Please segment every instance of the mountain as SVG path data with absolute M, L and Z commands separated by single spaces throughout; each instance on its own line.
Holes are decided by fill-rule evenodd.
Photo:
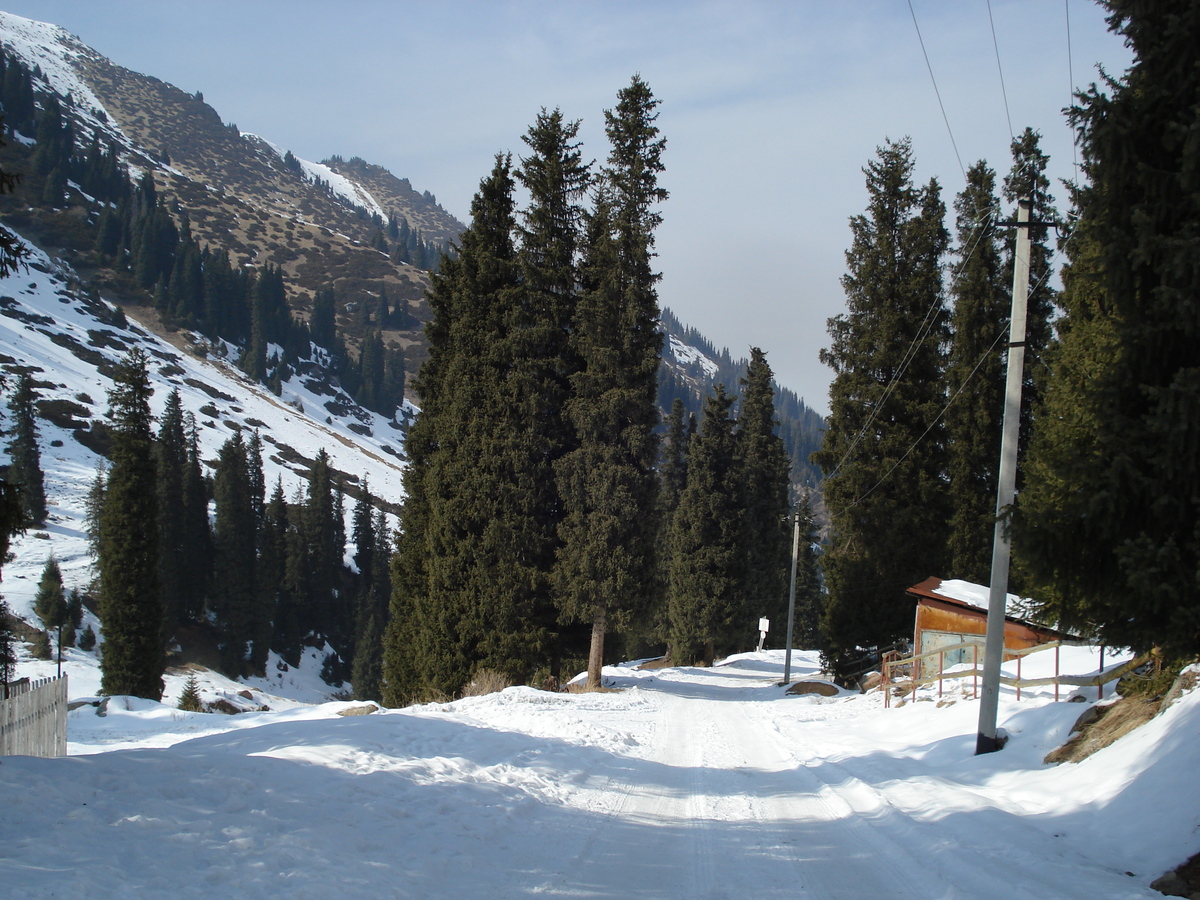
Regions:
M 273 265 L 281 269 L 291 309 L 304 320 L 311 316 L 316 291 L 331 286 L 337 297 L 337 325 L 352 347 L 358 347 L 371 325 L 383 325 L 383 340 L 404 350 L 410 375 L 424 359 L 422 324 L 429 317 L 424 295 L 429 282 L 426 269 L 436 261 L 437 251 L 448 247 L 465 227 L 437 204 L 432 194 L 415 190 L 407 180 L 359 159 L 309 162 L 222 119 L 201 97 L 113 63 L 59 27 L 0 12 L 0 42 L 8 59 L 18 61 L 30 72 L 36 97 L 56 96 L 80 156 L 92 145 L 113 151 L 134 181 L 149 172 L 160 200 L 179 225 L 184 220 L 197 244 L 227 249 L 232 267 Z M 5 159 L 6 170 L 27 173 L 17 194 L 2 207 L 7 223 L 59 252 L 85 277 L 122 300 L 133 299 L 127 286 L 107 272 L 69 218 L 98 222 L 99 205 L 75 184 L 68 183 L 65 202 L 42 208 L 44 178 L 31 171 L 29 146 L 37 134 L 19 132 Z M 383 321 L 376 311 L 383 296 L 402 313 Z M 10 90 L 4 104 L 8 126 L 18 126 Z
M 724 384 L 731 393 L 737 394 L 748 365 L 747 357 L 733 358 L 727 348 L 718 349 L 695 329 L 684 325 L 670 309 L 663 309 L 661 320 L 664 335 L 663 362 L 659 374 L 659 401 L 664 410 L 669 410 L 675 398 L 681 398 L 688 412 L 701 419 L 705 398 L 716 383 Z M 821 446 L 824 419 L 793 391 L 775 382 L 775 402 L 778 430 L 792 463 L 792 480 L 794 484 L 814 488 L 820 484 L 820 469 L 809 461 L 809 455 Z
M 350 348 L 359 348 L 371 327 L 381 327 L 383 341 L 403 351 L 406 373 L 415 374 L 426 355 L 422 326 L 430 314 L 424 296 L 439 249 L 451 246 L 465 226 L 443 210 L 429 191 L 417 192 L 408 180 L 359 158 L 306 162 L 263 137 L 242 132 L 196 95 L 116 65 L 59 27 L 0 12 L 0 46 L 31 71 L 34 93 L 58 95 L 81 153 L 93 142 L 112 148 L 134 180 L 149 172 L 161 201 L 200 245 L 227 249 L 234 266 L 279 266 L 291 308 L 301 318 L 310 320 L 317 291 L 332 287 L 337 302 L 336 326 Z M 5 160 L 8 170 L 28 172 L 19 194 L 0 205 L 7 221 L 45 245 L 56 247 L 83 277 L 117 300 L 128 300 L 129 286 L 89 253 L 75 226 L 82 215 L 97 220 L 96 206 L 80 191 L 69 191 L 67 208 L 44 208 L 44 178 L 29 170 L 31 135 L 21 135 Z M 746 366 L 679 321 L 664 310 L 665 349 L 659 399 L 665 411 L 677 395 L 698 414 L 708 389 L 721 380 L 734 391 Z M 781 386 L 777 395 L 780 430 L 793 459 L 796 482 L 815 485 L 820 475 L 807 461 L 818 444 L 822 419 L 792 392 Z

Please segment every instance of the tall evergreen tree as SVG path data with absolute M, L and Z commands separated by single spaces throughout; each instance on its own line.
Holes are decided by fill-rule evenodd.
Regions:
M 408 436 L 409 466 L 405 474 L 406 495 L 393 568 L 394 590 L 384 664 L 384 698 L 395 705 L 426 694 L 456 694 L 482 661 L 520 677 L 546 645 L 545 614 L 535 620 L 535 611 L 546 606 L 546 575 L 552 555 L 537 499 L 550 477 L 547 463 L 531 464 L 544 451 L 545 443 L 532 441 L 521 428 L 538 408 L 527 388 L 525 371 L 516 369 L 513 344 L 508 338 L 521 295 L 521 274 L 513 238 L 515 223 L 511 159 L 499 155 L 491 174 L 481 184 L 472 204 L 472 224 L 462 236 L 459 257 L 446 261 L 434 278 L 429 300 L 434 314 L 426 329 L 430 353 L 416 380 L 422 408 Z
M 659 469 L 661 503 L 664 517 L 668 522 L 673 514 L 686 483 L 687 469 L 687 457 L 689 441 L 694 428 L 689 429 L 688 416 L 682 399 L 676 397 L 673 401 L 671 410 L 666 423 L 666 432 Z
M 995 173 L 981 160 L 968 170 L 966 186 L 955 201 L 957 235 L 956 260 L 949 288 L 953 300 L 952 335 L 945 378 L 952 399 L 946 413 L 949 488 L 952 510 L 949 536 L 950 572 L 955 577 L 981 584 L 989 584 L 994 526 L 1005 373 L 1001 337 L 1007 333 L 1010 303 L 1001 256 L 998 228 L 999 203 L 995 193 Z
M 309 471 L 306 500 L 300 515 L 299 528 L 304 547 L 307 569 L 304 574 L 304 590 L 302 630 L 330 639 L 336 647 L 352 627 L 349 614 L 350 607 L 342 589 L 341 578 L 344 550 L 344 526 L 340 519 L 340 506 L 328 455 L 322 447 Z
M 745 516 L 734 420 L 729 412 L 735 398 L 725 393 L 724 385 L 718 384 L 707 400 L 700 431 L 690 444 L 688 478 L 671 526 L 668 566 L 668 604 L 670 623 L 670 657 L 677 664 L 712 663 L 716 654 L 734 648 L 743 610 L 739 595 L 744 575 L 744 548 L 741 537 Z
M 336 342 L 336 298 L 332 288 L 324 288 L 316 291 L 313 303 L 313 310 L 310 322 L 310 330 L 312 341 L 322 347 L 331 351 L 335 349 Z
M 111 458 L 99 528 L 100 615 L 104 632 L 101 662 L 101 691 L 111 695 L 127 694 L 157 700 L 162 696 L 165 658 L 161 635 L 163 614 L 158 579 L 157 479 L 153 448 L 152 421 L 149 404 L 152 391 L 148 373 L 149 357 L 136 347 L 117 365 L 110 394 L 112 443 Z
M 8 447 L 10 462 L 7 481 L 20 489 L 20 499 L 25 520 L 28 525 L 39 526 L 45 523 L 47 511 L 43 472 L 41 468 L 36 417 L 36 394 L 29 373 L 21 373 L 18 377 L 14 392 L 8 404 L 13 420 L 13 437 Z
M 657 371 L 662 342 L 653 268 L 653 233 L 661 218 L 654 207 L 668 195 L 657 183 L 665 141 L 658 137 L 656 101 L 646 83 L 637 77 L 619 93 L 617 108 L 606 112 L 606 129 L 611 148 L 607 166 L 602 170 L 597 207 L 589 226 L 581 295 L 575 311 L 569 346 L 580 367 L 571 377 L 567 417 L 574 431 L 576 446 L 557 463 L 556 472 L 564 510 L 555 578 L 563 617 L 591 622 L 592 631 L 588 665 L 588 685 L 599 687 L 604 659 L 604 642 L 610 611 L 632 612 L 649 606 L 656 588 L 657 438 Z
M 1046 354 L 1053 336 L 1052 322 L 1058 301 L 1057 292 L 1052 283 L 1054 249 L 1050 245 L 1052 229 L 1047 223 L 1058 221 L 1058 214 L 1049 190 L 1050 183 L 1045 173 L 1049 157 L 1040 150 L 1040 134 L 1027 127 L 1011 144 L 1012 168 L 1003 185 L 1003 198 L 1014 205 L 1022 196 L 1031 198 L 1031 221 L 1035 223 L 1030 229 L 1030 276 L 1027 306 L 1018 472 L 1018 490 L 1024 485 L 1024 460 L 1031 437 L 1033 418 L 1048 376 Z M 1011 287 L 1016 243 L 1014 238 L 1008 242 L 1003 281 Z
M 212 609 L 216 615 L 220 637 L 222 669 L 233 678 L 244 674 L 250 643 L 255 635 L 258 616 L 258 595 L 256 591 L 257 527 L 254 516 L 247 448 L 240 432 L 235 432 L 220 449 L 214 482 L 216 517 L 214 532 L 215 559 L 212 592 Z
M 1053 353 L 1053 374 L 1030 452 L 1026 489 L 1022 493 L 1014 545 L 1030 575 L 1052 597 L 1047 613 L 1065 623 L 1094 627 L 1106 643 L 1192 655 L 1200 651 L 1200 462 L 1200 310 L 1195 301 L 1200 285 L 1194 244 L 1200 223 L 1200 146 L 1195 139 L 1195 111 L 1200 83 L 1194 48 L 1200 43 L 1200 14 L 1193 5 L 1107 0 L 1110 25 L 1134 51 L 1134 63 L 1125 77 L 1084 93 L 1071 116 L 1082 138 L 1085 171 L 1091 181 L 1076 197 L 1080 215 L 1069 244 L 1071 263 L 1064 275 L 1062 338 Z
M 820 356 L 835 372 L 830 394 L 831 414 L 821 450 L 812 457 L 826 473 L 825 498 L 832 520 L 831 543 L 822 560 L 828 594 L 822 622 L 825 659 L 843 674 L 863 651 L 889 644 L 911 629 L 911 607 L 904 595 L 905 588 L 945 569 L 949 507 L 944 478 L 944 437 L 937 423 L 944 401 L 942 386 L 946 332 L 942 295 L 941 262 L 948 240 L 943 224 L 944 209 L 936 181 L 918 190 L 911 182 L 913 163 L 910 141 L 887 142 L 865 169 L 869 199 L 867 213 L 851 218 L 853 241 L 843 282 L 849 311 L 829 321 L 832 346 Z
M 293 561 L 292 545 L 298 543 L 288 504 L 284 494 L 281 480 L 278 480 L 266 505 L 259 534 L 259 556 L 256 572 L 258 579 L 260 603 L 269 610 L 272 627 L 269 646 L 290 665 L 299 665 L 302 649 L 299 614 L 296 595 L 293 588 L 300 574 L 289 572 L 289 561 Z
M 195 620 L 201 617 L 211 578 L 213 553 L 208 505 L 209 487 L 202 471 L 196 419 L 192 412 L 184 414 L 184 431 L 186 443 L 186 460 L 182 482 L 182 507 L 180 520 L 181 540 L 187 551 L 179 560 L 182 576 L 178 579 L 177 588 L 180 592 L 179 610 L 186 620 Z
M 159 516 L 159 577 L 164 614 L 164 639 L 169 640 L 178 626 L 186 619 L 185 602 L 187 591 L 187 556 L 195 550 L 188 542 L 185 525 L 184 483 L 187 471 L 188 447 L 179 390 L 175 388 L 168 397 L 161 420 L 156 445 L 158 510 Z
M 790 463 L 782 441 L 777 434 L 771 369 L 762 350 L 753 346 L 747 375 L 742 381 L 742 399 L 738 423 L 738 462 L 741 473 L 741 496 L 744 507 L 744 525 L 742 531 L 743 572 L 739 590 L 742 606 L 742 628 L 748 645 L 759 617 L 768 616 L 776 633 L 781 634 L 786 617 L 791 535 L 789 516 Z

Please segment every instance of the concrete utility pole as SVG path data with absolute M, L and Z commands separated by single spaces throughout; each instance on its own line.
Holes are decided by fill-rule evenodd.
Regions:
M 1002 746 L 997 738 L 997 716 L 1011 547 L 1011 538 L 1005 516 L 1014 500 L 1025 346 L 1027 302 L 1031 251 L 1030 224 L 1032 201 L 1027 195 L 1018 200 L 1016 246 L 1012 294 L 1003 431 L 997 497 L 981 698 L 976 750 L 976 755 L 997 751 Z
M 790 684 L 790 677 L 794 622 L 794 614 L 798 558 L 800 542 L 800 504 L 797 503 L 794 514 L 794 534 L 790 581 L 788 617 L 786 631 L 785 670 L 782 685 Z

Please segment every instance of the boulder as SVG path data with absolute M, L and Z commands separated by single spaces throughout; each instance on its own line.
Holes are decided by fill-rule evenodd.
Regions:
M 821 681 L 810 680 L 798 682 L 792 685 L 787 689 L 786 693 L 792 695 L 818 694 L 827 697 L 836 696 L 840 690 L 836 685 L 829 682 Z

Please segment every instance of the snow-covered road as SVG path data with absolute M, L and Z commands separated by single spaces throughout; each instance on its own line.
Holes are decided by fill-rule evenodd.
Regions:
M 341 718 L 345 703 L 232 716 L 189 714 L 151 703 L 114 698 L 104 719 L 87 706 L 70 715 L 71 758 L 56 760 L 4 758 L 0 769 L 0 898 L 520 898 L 973 898 L 1150 898 L 1149 881 L 1199 848 L 1200 699 L 1193 693 L 1137 733 L 1080 764 L 1046 768 L 1040 758 L 1064 738 L 1082 705 L 1003 699 L 1000 719 L 1013 738 L 1002 753 L 973 757 L 976 703 L 960 697 L 949 707 L 927 702 L 884 711 L 877 696 L 787 697 L 779 687 L 779 653 L 740 656 L 715 669 L 605 670 L 617 692 L 568 695 L 519 688 L 449 704 Z M 799 658 L 801 675 L 816 667 L 812 655 Z

